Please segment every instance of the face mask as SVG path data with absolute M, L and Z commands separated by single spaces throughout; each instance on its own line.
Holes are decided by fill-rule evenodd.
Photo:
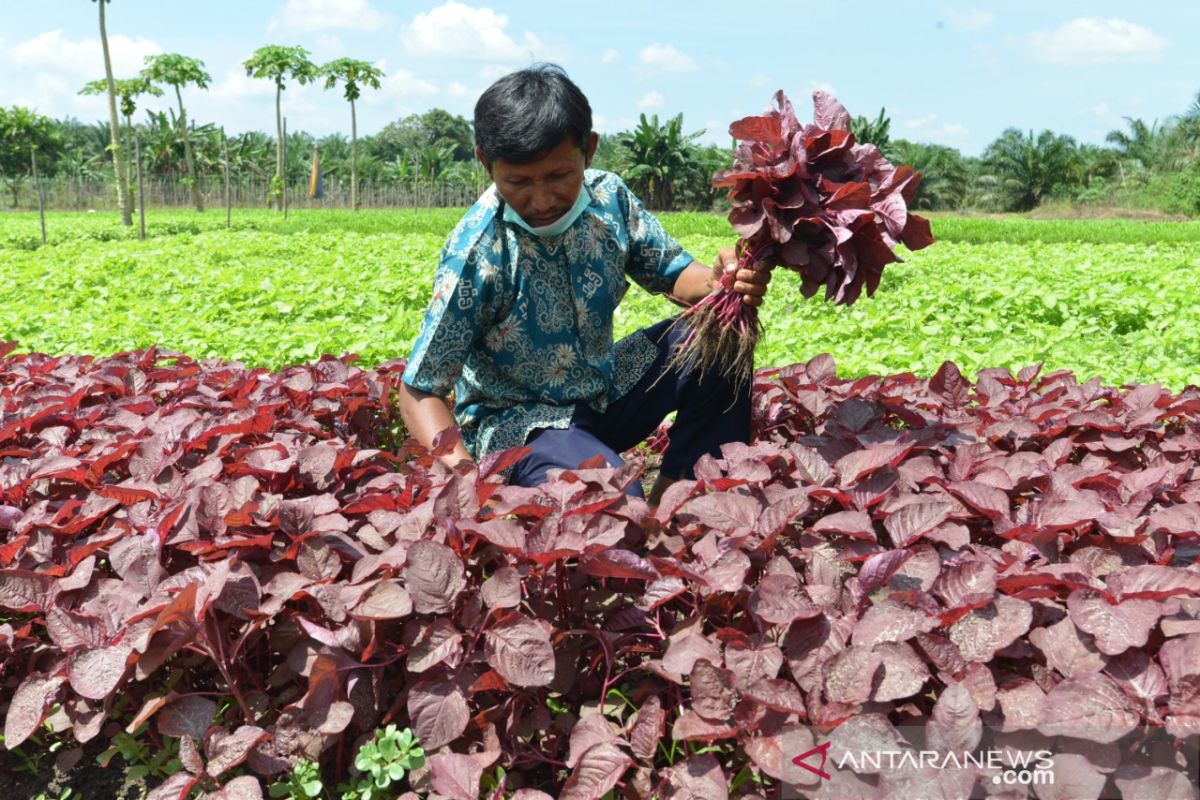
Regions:
M 554 222 L 547 225 L 538 227 L 531 226 L 506 202 L 502 218 L 507 222 L 514 224 L 540 237 L 547 237 L 560 235 L 568 229 L 579 217 L 588 206 L 590 202 L 590 196 L 585 185 L 581 185 L 577 198 L 572 207 L 561 217 Z

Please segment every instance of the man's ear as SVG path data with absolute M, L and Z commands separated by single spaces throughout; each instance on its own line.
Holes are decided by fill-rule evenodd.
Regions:
M 585 154 L 585 167 L 590 167 L 592 161 L 598 144 L 598 134 L 594 131 L 589 134 L 587 146 Z
M 478 160 L 483 166 L 490 178 L 492 176 L 492 167 L 490 162 L 486 158 L 482 150 L 479 147 L 475 147 L 475 154 Z

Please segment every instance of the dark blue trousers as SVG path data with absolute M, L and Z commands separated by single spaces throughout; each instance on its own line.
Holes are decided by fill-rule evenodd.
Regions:
M 574 469 L 588 459 L 601 454 L 613 468 L 625 463 L 619 454 L 648 438 L 671 411 L 677 411 L 659 472 L 673 478 L 694 478 L 693 466 L 704 453 L 719 457 L 722 443 L 749 441 L 751 421 L 751 390 L 748 384 L 739 391 L 716 370 L 704 370 L 701 364 L 691 368 L 667 368 L 674 348 L 685 332 L 671 327 L 673 318 L 642 330 L 657 347 L 656 359 L 636 386 L 601 412 L 584 403 L 578 403 L 568 429 L 535 429 L 526 439 L 532 451 L 514 465 L 508 482 L 523 486 L 534 486 L 546 482 L 548 470 L 558 468 Z M 634 481 L 627 491 L 632 495 L 644 496 L 639 482 Z

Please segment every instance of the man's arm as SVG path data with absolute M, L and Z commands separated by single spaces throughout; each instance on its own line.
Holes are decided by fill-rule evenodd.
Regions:
M 728 247 L 720 250 L 713 266 L 708 267 L 692 261 L 678 276 L 671 294 L 675 297 L 690 304 L 695 304 L 714 291 L 721 272 L 736 268 L 737 258 L 734 248 Z M 772 273 L 765 266 L 756 264 L 753 268 L 739 270 L 735 278 L 734 290 L 742 293 L 744 302 L 752 307 L 761 305 Z
M 456 428 L 457 424 L 445 398 L 409 386 L 401 381 L 399 389 L 399 408 L 404 423 L 411 435 L 427 448 L 432 449 L 435 437 L 441 432 L 449 428 Z M 463 444 L 460 436 L 453 450 L 440 458 L 443 463 L 452 467 L 463 460 L 472 461 L 471 457 Z

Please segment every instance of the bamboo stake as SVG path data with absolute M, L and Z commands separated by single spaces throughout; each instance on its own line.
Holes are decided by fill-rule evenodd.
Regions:
M 231 229 L 231 216 L 232 198 L 230 185 L 229 154 L 228 144 L 224 129 L 222 126 L 221 131 L 223 147 L 224 174 L 225 190 L 225 200 L 227 215 L 227 229 Z
M 139 238 L 144 241 L 145 237 L 145 198 L 143 181 L 142 162 L 140 155 L 140 130 L 134 130 L 135 146 L 136 171 L 137 187 L 137 199 L 139 210 Z
M 287 121 L 285 116 L 282 121 L 282 128 L 283 140 L 282 144 L 283 162 L 283 170 L 281 176 L 281 187 L 283 194 L 283 210 L 285 223 L 288 216 L 288 203 L 286 173 L 287 171 Z
M 47 238 L 44 207 L 44 200 L 42 194 L 40 182 L 38 179 L 36 160 L 36 149 L 31 147 L 31 167 L 34 186 L 38 199 L 38 206 L 41 228 L 41 237 L 43 246 L 47 243 Z

